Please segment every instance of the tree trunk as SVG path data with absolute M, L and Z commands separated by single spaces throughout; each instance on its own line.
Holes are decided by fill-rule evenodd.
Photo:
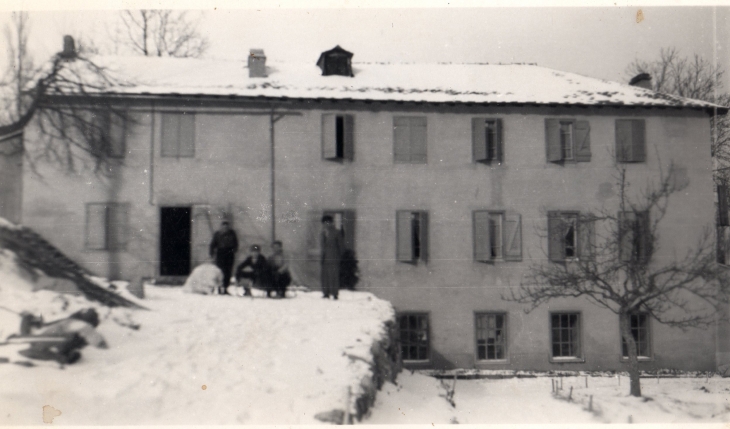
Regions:
M 625 312 L 620 312 L 620 325 L 621 335 L 627 346 L 630 381 L 630 395 L 632 396 L 641 397 L 640 376 L 637 352 L 637 345 L 630 328 L 630 318 L 629 314 Z

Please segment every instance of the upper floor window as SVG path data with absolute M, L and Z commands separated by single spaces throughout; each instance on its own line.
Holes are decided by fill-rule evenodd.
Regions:
M 85 248 L 91 250 L 124 250 L 129 232 L 128 229 L 130 208 L 128 203 L 91 203 L 86 205 L 86 223 Z
M 553 119 L 549 118 L 545 119 L 546 133 L 546 144 L 547 160 L 550 162 L 562 163 L 560 162 L 589 162 L 591 158 L 590 131 L 590 125 L 588 121 L 582 121 L 574 119 Z
M 478 118 L 472 118 L 472 133 L 473 161 L 490 164 L 503 162 L 502 124 L 501 119 Z
M 401 210 L 396 213 L 396 242 L 397 260 L 401 262 L 416 263 L 419 261 L 423 262 L 427 262 L 428 258 L 428 212 L 424 211 L 415 211 Z
M 474 261 L 489 262 L 504 260 L 522 260 L 521 245 L 521 218 L 519 214 L 507 212 L 479 210 L 473 212 Z
M 650 258 L 651 235 L 649 211 L 625 211 L 619 213 L 619 229 L 620 245 L 619 249 L 621 261 L 627 262 L 631 261 L 636 262 L 645 262 Z
M 322 114 L 322 155 L 323 159 L 335 161 L 352 160 L 354 152 L 354 117 L 351 115 L 327 114 Z
M 194 113 L 190 113 L 164 112 L 162 118 L 161 157 L 193 157 L 195 153 L 195 117 Z
M 111 110 L 104 110 L 92 113 L 92 127 L 94 127 L 94 137 L 103 148 L 104 153 L 110 158 L 124 158 L 126 154 L 126 134 L 128 125 L 126 119 L 126 112 L 119 112 Z
M 616 158 L 617 162 L 646 162 L 645 126 L 645 121 L 642 119 L 617 119 L 615 123 L 616 151 Z
M 591 258 L 594 252 L 594 223 L 589 215 L 585 215 L 581 216 L 579 212 L 564 212 L 552 211 L 548 213 L 548 253 L 550 261 L 559 262 L 581 258 Z
M 397 163 L 427 163 L 427 150 L 426 117 L 393 117 L 394 137 L 394 161 Z

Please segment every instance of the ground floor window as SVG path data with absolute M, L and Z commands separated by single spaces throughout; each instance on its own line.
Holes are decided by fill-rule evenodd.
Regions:
M 649 334 L 649 319 L 648 314 L 642 313 L 630 314 L 630 328 L 632 336 L 636 342 L 637 350 L 637 357 L 651 357 Z M 628 357 L 628 344 L 622 339 L 622 356 L 626 358 Z
M 400 340 L 402 359 L 405 361 L 423 361 L 429 359 L 430 346 L 429 335 L 429 321 L 428 314 L 422 313 L 403 313 L 399 315 Z
M 475 325 L 476 327 L 476 338 L 477 360 L 502 360 L 506 359 L 506 341 L 505 337 L 506 321 L 506 315 L 497 313 L 481 313 L 476 315 Z
M 581 358 L 580 339 L 580 315 L 577 313 L 551 313 L 552 349 L 552 358 Z

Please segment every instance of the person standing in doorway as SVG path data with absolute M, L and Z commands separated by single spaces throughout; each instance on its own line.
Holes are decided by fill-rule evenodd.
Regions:
M 235 260 L 235 256 L 239 246 L 237 235 L 233 229 L 231 229 L 228 221 L 224 220 L 221 224 L 220 230 L 216 231 L 210 244 L 209 252 L 211 257 L 215 257 L 216 264 L 223 273 L 223 281 L 221 290 L 219 292 L 222 294 L 228 294 L 227 289 L 229 285 Z
M 321 273 L 322 290 L 324 298 L 329 298 L 330 294 L 337 301 L 338 295 L 340 283 L 340 267 L 343 250 L 343 239 L 341 233 L 335 228 L 333 217 L 329 215 L 322 216 L 323 230 L 321 236 L 322 266 Z

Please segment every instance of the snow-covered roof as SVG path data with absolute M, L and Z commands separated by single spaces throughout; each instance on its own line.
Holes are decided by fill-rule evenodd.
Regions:
M 334 76 L 321 76 L 321 70 L 313 63 L 309 64 L 268 61 L 267 65 L 268 77 L 250 79 L 246 63 L 242 61 L 178 58 L 142 57 L 117 57 L 107 56 L 94 58 L 94 62 L 105 67 L 116 83 L 106 89 L 106 93 L 137 95 L 189 95 L 313 99 L 358 100 L 440 103 L 597 105 L 619 105 L 665 107 L 714 108 L 714 104 L 654 92 L 646 89 L 528 64 L 463 64 L 353 63 L 354 77 Z

